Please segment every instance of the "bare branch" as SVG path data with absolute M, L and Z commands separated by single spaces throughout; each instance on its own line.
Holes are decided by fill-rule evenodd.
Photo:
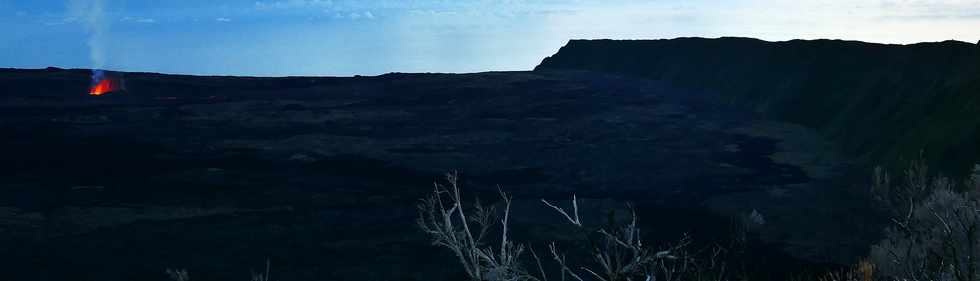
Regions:
M 529 249 L 535 261 L 541 277 L 541 280 L 546 281 L 548 281 L 547 276 L 547 275 L 544 270 L 540 259 L 536 254 L 533 248 L 534 247 L 529 247 Z
M 572 206 L 573 204 L 573 212 L 574 218 L 568 214 L 565 210 L 543 199 L 539 200 L 546 205 L 552 208 L 558 212 L 562 215 L 570 222 L 578 227 L 582 227 L 578 212 L 577 199 L 573 193 Z
M 558 263 L 561 268 L 562 275 L 563 277 L 566 273 L 574 278 L 579 281 L 585 281 L 580 277 L 572 270 L 567 266 L 564 255 L 560 255 L 555 243 L 553 241 L 549 246 L 550 251 L 554 260 Z

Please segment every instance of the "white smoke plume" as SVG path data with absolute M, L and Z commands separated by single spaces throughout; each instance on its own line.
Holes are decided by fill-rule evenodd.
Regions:
M 107 21 L 105 12 L 106 0 L 68 0 L 68 12 L 71 19 L 84 25 L 89 34 L 88 46 L 93 72 L 93 81 L 101 76 L 101 70 L 106 66 L 105 39 L 107 32 L 109 22 Z

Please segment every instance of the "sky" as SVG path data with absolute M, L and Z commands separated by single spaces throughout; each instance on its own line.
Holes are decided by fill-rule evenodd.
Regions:
M 777 41 L 796 39 L 839 39 L 901 44 L 931 41 L 955 40 L 973 42 L 980 40 L 980 0 L 665 0 L 647 1 L 625 0 L 313 0 L 69 0 L 0 0 L 0 28 L 6 35 L 0 37 L 0 67 L 41 68 L 49 66 L 208 75 L 286 76 L 295 75 L 339 76 L 384 74 L 390 72 L 465 72 L 530 70 L 545 57 L 554 53 L 570 39 L 649 39 L 735 36 Z

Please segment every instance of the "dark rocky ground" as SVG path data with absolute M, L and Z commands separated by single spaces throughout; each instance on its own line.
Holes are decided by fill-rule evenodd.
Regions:
M 461 270 L 446 250 L 432 246 L 415 227 L 415 204 L 431 190 L 431 183 L 449 170 L 459 170 L 467 195 L 494 202 L 496 185 L 515 196 L 514 236 L 537 247 L 562 236 L 561 219 L 535 199 L 566 200 L 577 193 L 587 222 L 600 220 L 601 213 L 630 201 L 637 207 L 647 237 L 654 242 L 672 241 L 687 232 L 697 241 L 727 240 L 732 217 L 756 210 L 764 216 L 766 224 L 753 227 L 753 265 L 774 279 L 815 264 L 851 262 L 863 253 L 878 228 L 868 224 L 867 205 L 844 176 L 851 168 L 816 133 L 798 126 L 762 120 L 746 114 L 701 102 L 698 93 L 678 90 L 651 81 L 582 72 L 511 72 L 467 74 L 392 74 L 375 77 L 333 78 L 259 78 L 203 77 L 126 74 L 127 92 L 94 97 L 86 96 L 87 71 L 49 70 L 4 70 L 0 76 L 0 156 L 0 248 L 6 280 L 162 280 L 164 268 L 187 268 L 195 280 L 244 280 L 270 260 L 275 280 L 447 280 L 460 277 Z

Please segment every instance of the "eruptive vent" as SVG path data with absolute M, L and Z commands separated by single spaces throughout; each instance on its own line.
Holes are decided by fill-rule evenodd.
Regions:
M 94 69 L 92 79 L 92 87 L 90 88 L 89 95 L 98 96 L 113 92 L 124 90 L 123 86 L 120 79 L 113 77 L 107 76 L 103 71 L 95 70 Z

